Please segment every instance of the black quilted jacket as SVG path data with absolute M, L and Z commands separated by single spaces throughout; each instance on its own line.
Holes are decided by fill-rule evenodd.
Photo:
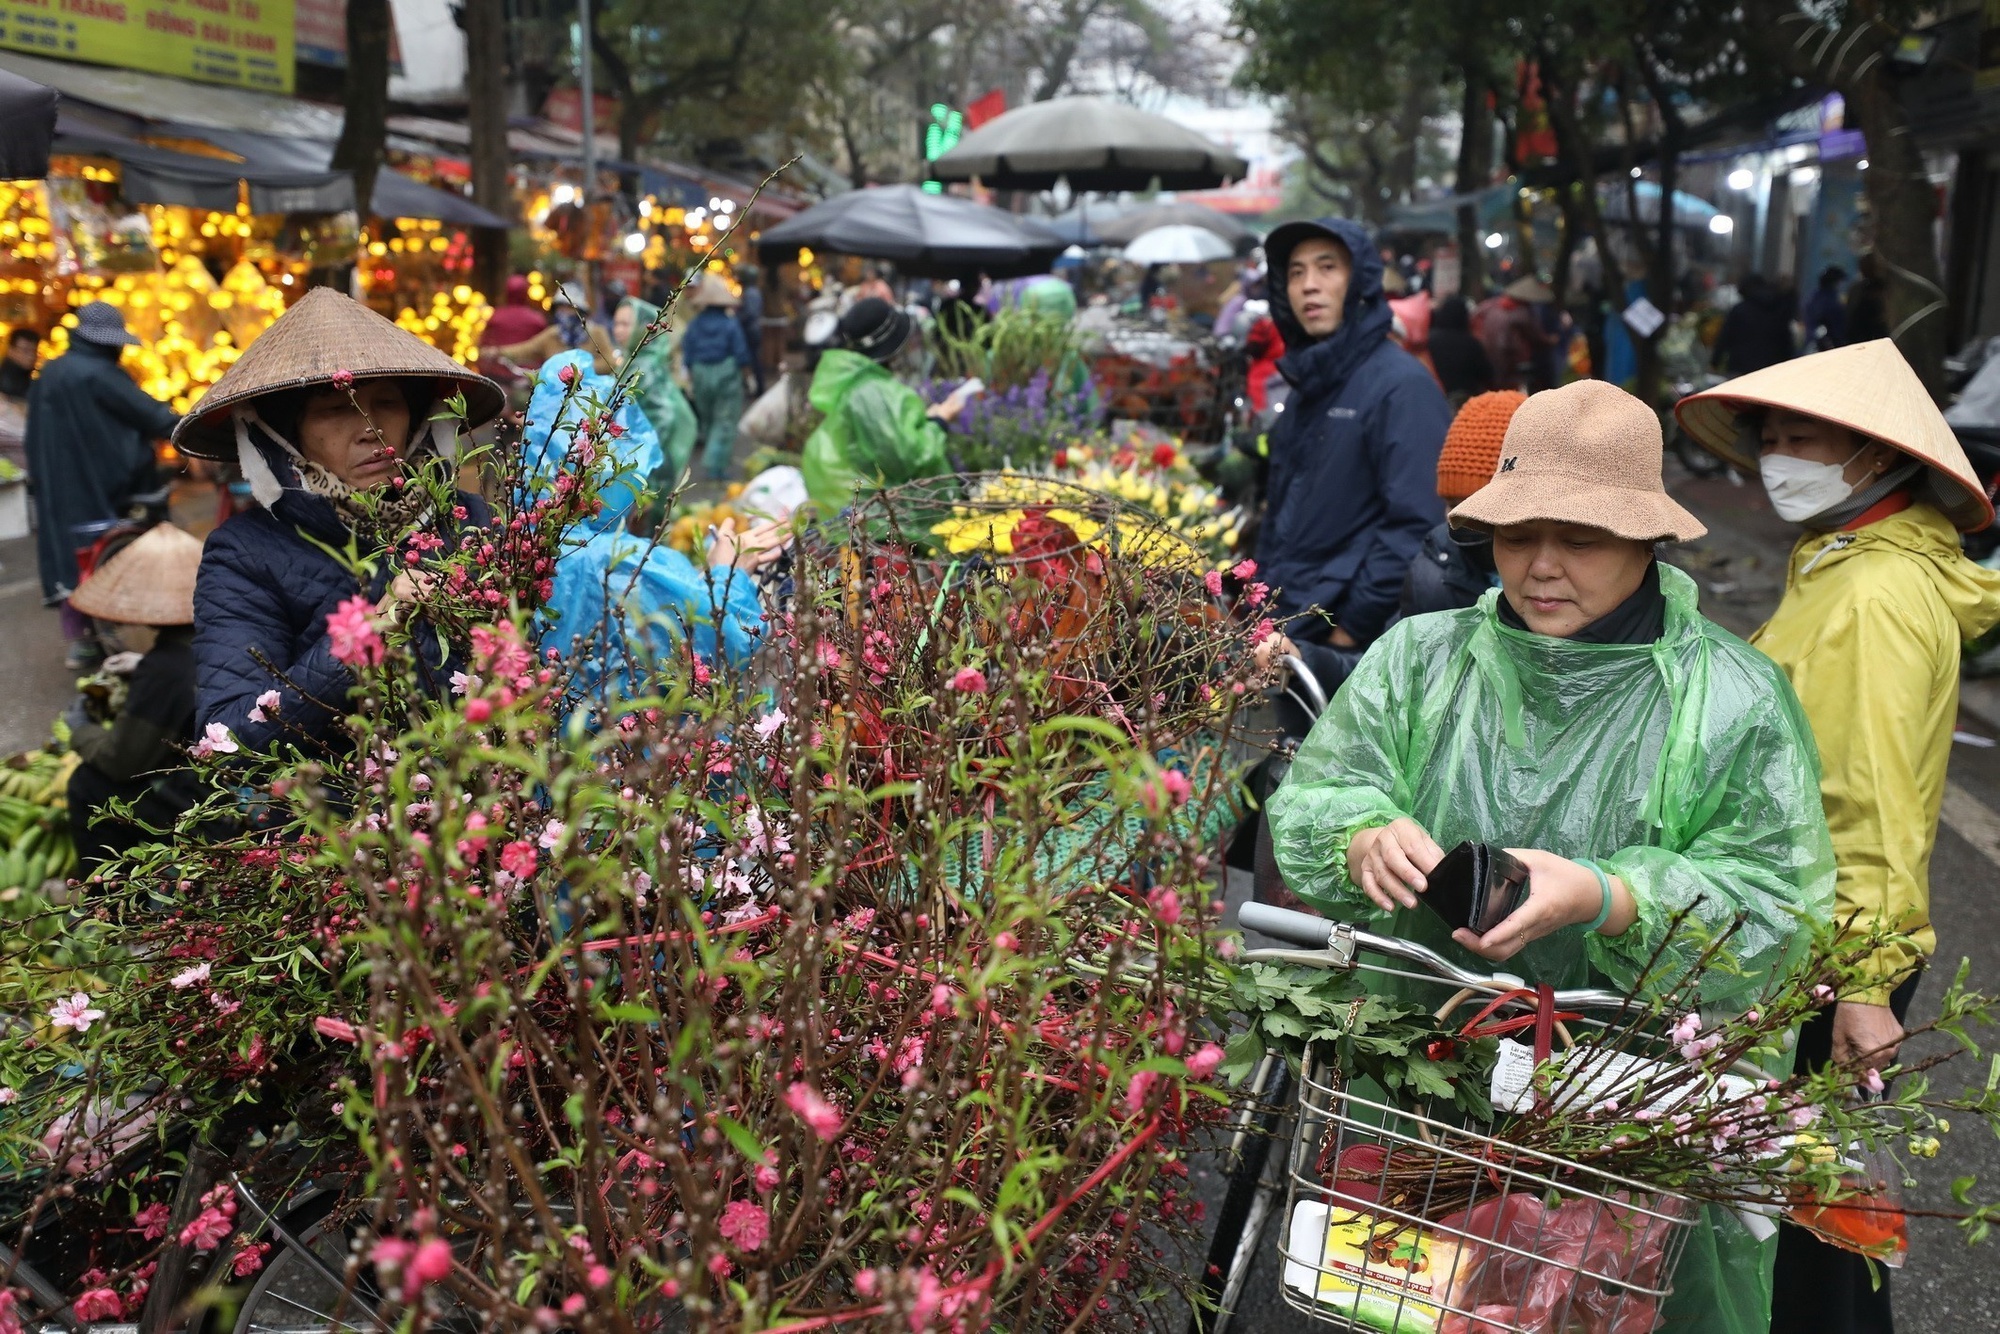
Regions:
M 264 454 L 287 489 L 271 511 L 258 507 L 235 515 L 207 538 L 195 592 L 195 646 L 199 728 L 221 722 L 247 750 L 270 751 L 282 740 L 308 750 L 332 748 L 353 678 L 348 668 L 331 655 L 326 617 L 344 600 L 359 593 L 378 601 L 391 577 L 386 562 L 367 588 L 321 545 L 344 550 L 351 534 L 329 501 L 298 489 L 296 474 L 274 449 Z M 434 651 L 427 682 L 436 694 L 455 667 L 454 655 Z M 470 526 L 491 523 L 490 510 L 478 496 L 459 493 Z M 280 706 L 260 723 L 249 716 L 260 695 L 276 689 Z M 436 637 L 417 634 L 414 643 L 435 645 Z

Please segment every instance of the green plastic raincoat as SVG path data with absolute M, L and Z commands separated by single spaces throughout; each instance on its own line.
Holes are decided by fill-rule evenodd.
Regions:
M 679 481 L 691 460 L 697 436 L 697 423 L 693 407 L 672 376 L 675 340 L 669 335 L 658 336 L 641 349 L 639 345 L 645 330 L 659 315 L 658 305 L 630 298 L 626 303 L 635 313 L 634 335 L 625 352 L 633 371 L 629 379 L 632 399 L 654 427 L 665 458 L 649 489 L 664 495 Z
M 826 514 L 845 508 L 863 487 L 887 486 L 949 472 L 944 426 L 927 416 L 924 399 L 873 360 L 852 351 L 833 348 L 821 358 L 808 397 L 825 418 L 804 444 L 801 468 L 809 496 Z
M 1811 732 L 1785 678 L 1769 660 L 1698 614 L 1693 580 L 1665 565 L 1666 633 L 1652 645 L 1578 644 L 1507 628 L 1498 620 L 1496 589 L 1470 609 L 1406 618 L 1370 649 L 1313 730 L 1268 809 L 1277 863 L 1295 893 L 1333 916 L 1359 921 L 1381 916 L 1345 875 L 1346 850 L 1353 833 L 1409 815 L 1447 849 L 1468 838 L 1595 859 L 1630 888 L 1640 914 L 1619 937 L 1589 935 L 1578 925 L 1532 943 L 1503 967 L 1536 983 L 1631 987 L 1679 909 L 1712 929 L 1747 916 L 1732 945 L 1742 976 L 1710 975 L 1703 1006 L 1721 1012 L 1739 1008 L 1803 947 L 1808 928 L 1831 915 L 1833 865 Z M 1734 1217 L 1712 1209 L 1687 1246 L 1663 1328 L 1718 1334 L 1763 1334 L 1768 1328 L 1774 1242 L 1758 1244 Z M 1495 967 L 1456 946 L 1437 920 L 1420 906 L 1370 928 L 1423 942 L 1473 969 Z

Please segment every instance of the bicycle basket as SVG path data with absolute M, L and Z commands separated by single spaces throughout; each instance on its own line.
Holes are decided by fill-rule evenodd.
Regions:
M 1296 1125 L 1288 1159 L 1282 1295 L 1291 1307 L 1339 1328 L 1406 1334 L 1552 1334 L 1576 1329 L 1634 1334 L 1656 1328 L 1675 1268 L 1698 1215 L 1691 1202 L 1591 1168 L 1519 1149 L 1478 1128 L 1455 1125 L 1349 1092 L 1334 1065 L 1315 1047 L 1304 1060 Z

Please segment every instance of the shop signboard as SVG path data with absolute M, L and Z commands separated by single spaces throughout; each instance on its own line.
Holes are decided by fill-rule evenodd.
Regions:
M 71 59 L 289 95 L 294 89 L 294 0 L 0 0 L 0 46 L 58 59 Z
M 346 0 L 294 0 L 296 59 L 300 62 L 340 69 L 347 67 Z M 391 70 L 395 75 L 404 73 L 393 6 L 390 12 L 391 42 Z

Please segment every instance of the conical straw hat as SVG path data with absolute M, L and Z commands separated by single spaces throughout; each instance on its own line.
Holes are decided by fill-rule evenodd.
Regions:
M 499 414 L 505 404 L 504 393 L 495 383 L 466 369 L 437 349 L 351 299 L 329 288 L 315 288 L 260 334 L 175 428 L 173 442 L 184 452 L 204 458 L 234 459 L 237 451 L 229 410 L 269 392 L 329 385 L 342 371 L 357 380 L 390 376 L 447 380 L 440 392 L 463 391 L 467 402 L 467 427 L 477 426 Z
M 1713 453 L 1748 472 L 1757 470 L 1759 450 L 1737 419 L 1745 412 L 1761 407 L 1782 409 L 1839 425 L 1899 450 L 1929 466 L 1927 496 L 1964 532 L 1984 527 L 1994 519 L 1994 508 L 1952 430 L 1912 368 L 1889 339 L 1879 339 L 1782 362 L 1680 400 L 1674 413 L 1686 434 Z
M 127 624 L 160 626 L 190 624 L 194 621 L 194 590 L 204 543 L 177 527 L 164 523 L 144 533 L 94 570 L 73 593 L 69 602 L 74 609 L 98 619 Z
M 713 307 L 733 308 L 740 304 L 740 299 L 725 280 L 715 273 L 706 273 L 692 293 L 691 304 L 698 309 Z

